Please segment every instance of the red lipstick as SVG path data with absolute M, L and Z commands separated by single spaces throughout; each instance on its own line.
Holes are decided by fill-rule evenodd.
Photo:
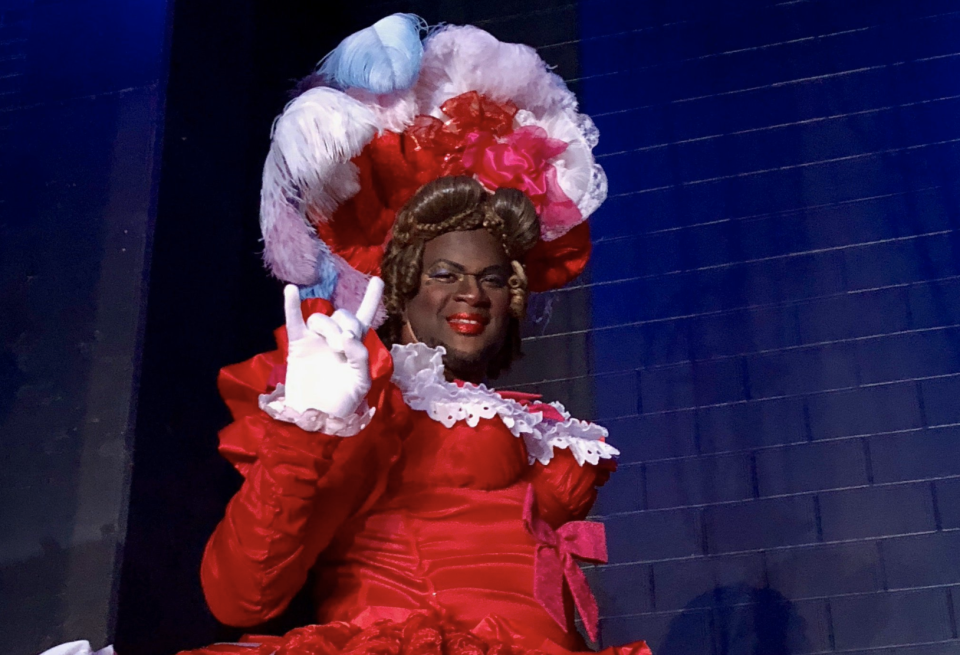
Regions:
M 473 336 L 479 335 L 484 331 L 489 319 L 480 314 L 466 313 L 458 313 L 447 317 L 446 319 L 451 328 L 456 332 L 464 335 Z

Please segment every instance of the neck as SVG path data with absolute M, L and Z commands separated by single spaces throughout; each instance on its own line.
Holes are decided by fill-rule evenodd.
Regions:
M 454 370 L 447 364 L 446 357 L 444 360 L 444 374 L 447 381 L 452 382 L 459 380 L 475 384 L 480 384 L 484 382 L 485 376 L 482 372 L 471 372 L 460 370 Z

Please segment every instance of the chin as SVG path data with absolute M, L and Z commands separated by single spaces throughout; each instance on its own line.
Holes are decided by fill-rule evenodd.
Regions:
M 501 344 L 472 344 L 467 348 L 458 347 L 458 343 L 442 342 L 436 344 L 443 346 L 446 351 L 444 362 L 446 368 L 458 378 L 465 378 L 479 371 L 485 376 L 487 368 L 501 348 Z
M 472 369 L 477 368 L 486 358 L 484 349 L 458 347 L 457 343 L 441 342 L 439 345 L 443 346 L 446 352 L 446 359 L 451 362 L 456 362 L 467 366 Z

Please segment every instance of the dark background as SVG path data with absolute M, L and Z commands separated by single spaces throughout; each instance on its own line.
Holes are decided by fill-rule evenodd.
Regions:
M 196 572 L 203 545 L 240 479 L 216 453 L 216 430 L 228 420 L 213 386 L 218 368 L 267 348 L 281 316 L 278 285 L 261 270 L 257 221 L 259 177 L 271 123 L 295 81 L 344 36 L 393 11 L 415 11 L 431 22 L 475 22 L 500 38 L 532 44 L 570 83 L 602 131 L 598 152 L 610 178 L 611 198 L 592 220 L 596 249 L 591 269 L 577 285 L 538 300 L 540 322 L 529 326 L 528 356 L 506 383 L 562 400 L 578 416 L 600 420 L 623 453 L 620 471 L 602 493 L 594 517 L 607 523 L 611 564 L 590 571 L 602 610 L 602 646 L 647 637 L 658 655 L 848 653 L 929 655 L 960 652 L 955 604 L 960 590 L 960 254 L 957 250 L 960 113 L 960 5 L 942 0 L 856 0 L 627 2 L 623 0 L 353 3 L 72 0 L 0 0 L 0 641 L 3 652 L 26 655 L 67 639 L 115 640 L 122 655 L 166 653 L 238 634 L 217 625 L 204 608 Z

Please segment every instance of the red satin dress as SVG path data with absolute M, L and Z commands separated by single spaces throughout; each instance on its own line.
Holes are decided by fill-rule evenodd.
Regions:
M 534 596 L 534 574 L 539 544 L 530 527 L 534 518 L 546 532 L 584 518 L 612 467 L 578 463 L 568 450 L 557 450 L 548 464 L 529 464 L 523 439 L 516 438 L 499 417 L 478 420 L 474 428 L 461 421 L 448 428 L 422 411 L 412 410 L 391 378 L 391 357 L 373 333 L 366 337 L 374 383 L 367 402 L 377 410 L 370 424 L 353 438 L 308 432 L 271 418 L 258 408 L 258 400 L 282 375 L 287 341 L 283 329 L 276 332 L 280 349 L 223 370 L 219 387 L 236 420 L 221 432 L 221 451 L 246 478 L 208 543 L 200 572 L 209 608 L 220 621 L 233 626 L 254 626 L 280 614 L 314 571 L 316 623 L 278 637 L 248 636 L 244 640 L 260 646 L 214 645 L 192 653 L 323 654 L 350 653 L 464 655 L 494 655 L 546 651 L 557 655 L 586 648 L 574 625 L 574 598 L 560 579 L 555 580 L 563 626 Z M 642 643 L 615 649 L 627 655 L 650 653 Z M 321 301 L 306 301 L 305 314 L 325 308 Z

